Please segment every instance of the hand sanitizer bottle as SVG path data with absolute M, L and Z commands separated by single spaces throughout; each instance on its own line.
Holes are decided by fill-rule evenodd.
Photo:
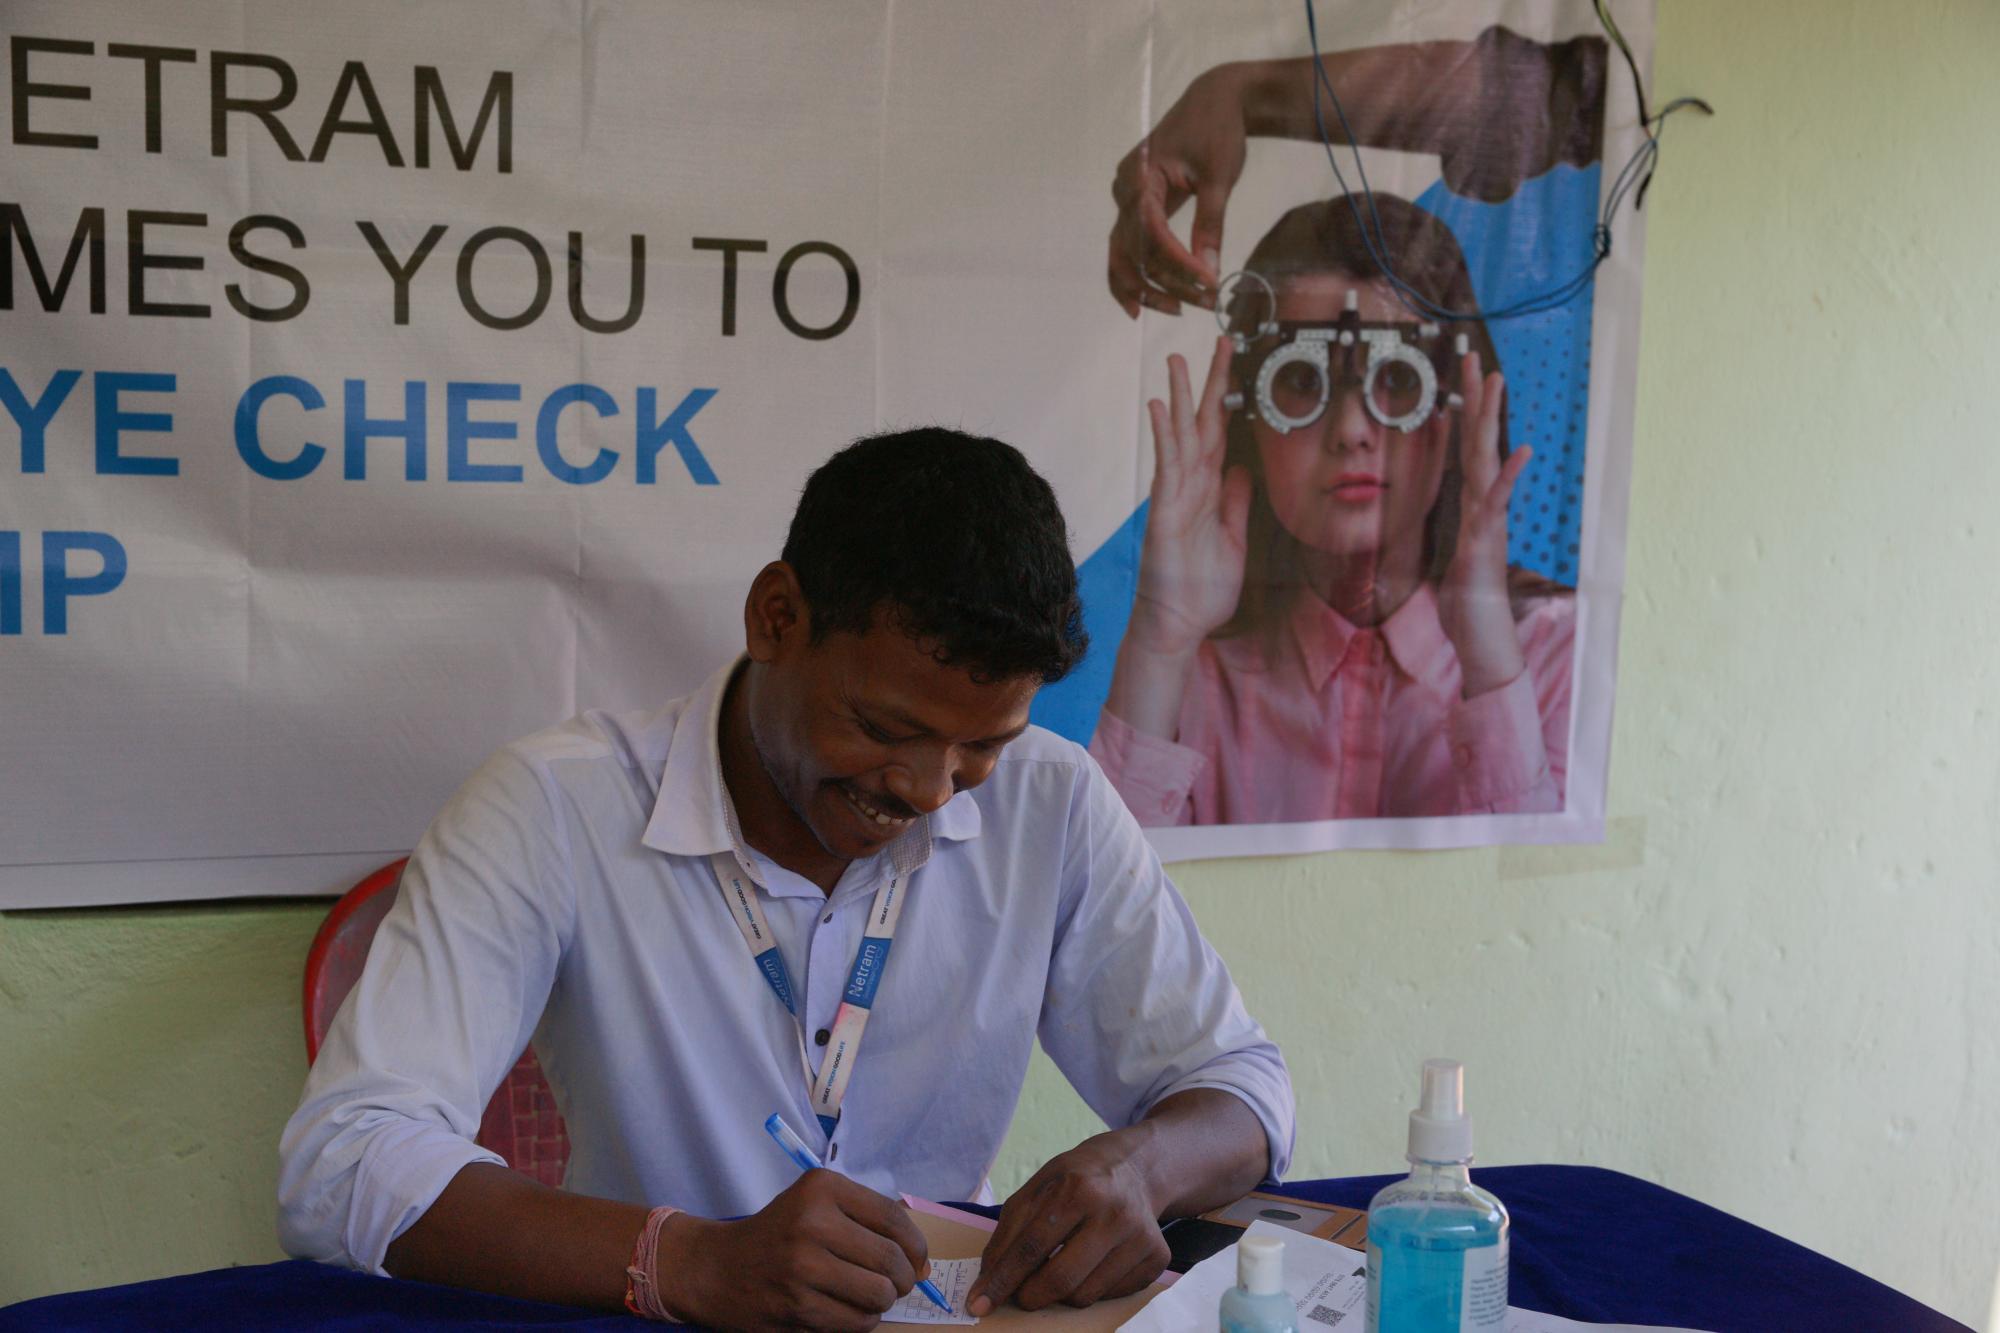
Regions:
M 1283 1242 L 1273 1236 L 1246 1236 L 1237 1244 L 1238 1284 L 1224 1293 L 1219 1305 L 1220 1333 L 1297 1333 L 1294 1302 L 1282 1287 Z
M 1379 1191 L 1369 1207 L 1367 1241 L 1367 1333 L 1501 1333 L 1507 1309 L 1509 1215 L 1497 1198 L 1469 1182 L 1473 1127 L 1463 1108 L 1463 1066 L 1457 1061 L 1432 1059 L 1423 1065 L 1420 1106 L 1410 1115 L 1407 1159 L 1413 1167 L 1410 1176 Z

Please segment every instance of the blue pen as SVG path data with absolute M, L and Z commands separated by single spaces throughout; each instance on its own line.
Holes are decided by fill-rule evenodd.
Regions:
M 810 1148 L 778 1113 L 774 1113 L 764 1122 L 764 1128 L 781 1149 L 803 1171 L 823 1169 L 824 1165 Z M 956 1313 L 935 1284 L 927 1279 L 920 1279 L 916 1285 L 926 1297 L 948 1314 Z

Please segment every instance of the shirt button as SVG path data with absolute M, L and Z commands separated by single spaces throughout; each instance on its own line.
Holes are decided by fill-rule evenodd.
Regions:
M 1460 744 L 1453 750 L 1453 756 L 1457 766 L 1462 770 L 1471 768 L 1474 761 L 1473 749 L 1467 744 Z
M 822 924 L 830 924 L 833 919 L 833 915 L 830 913 L 822 917 Z
M 823 1047 L 827 1045 L 830 1039 L 830 1030 L 823 1028 L 816 1032 L 814 1038 L 816 1045 Z

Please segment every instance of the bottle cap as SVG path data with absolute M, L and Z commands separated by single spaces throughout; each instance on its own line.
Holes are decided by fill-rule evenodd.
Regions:
M 1462 1062 L 1444 1059 L 1429 1059 L 1423 1064 L 1420 1106 L 1410 1114 L 1407 1158 L 1412 1161 L 1445 1162 L 1466 1162 L 1472 1158 L 1472 1121 L 1464 1110 Z
M 1276 1294 L 1283 1290 L 1282 1280 L 1283 1240 L 1265 1235 L 1244 1236 L 1238 1244 L 1238 1285 L 1252 1295 Z

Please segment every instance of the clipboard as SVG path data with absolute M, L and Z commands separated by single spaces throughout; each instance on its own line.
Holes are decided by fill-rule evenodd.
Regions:
M 1291 1198 L 1261 1191 L 1256 1191 L 1233 1203 L 1200 1215 L 1202 1219 L 1245 1230 L 1252 1222 L 1261 1220 L 1359 1250 L 1366 1249 L 1367 1215 L 1361 1210 Z
M 1365 1248 L 1367 1214 L 1359 1210 L 1292 1199 L 1259 1191 L 1200 1217 L 1240 1231 L 1262 1219 L 1359 1250 Z M 1073 1333 L 1113 1333 L 1170 1284 L 1157 1282 L 1138 1293 L 1082 1309 L 1059 1305 L 1031 1313 L 1010 1305 L 981 1318 L 980 1327 L 1064 1330 Z M 944 1206 L 912 1201 L 911 1218 L 924 1234 L 933 1258 L 966 1258 L 980 1256 L 991 1233 L 991 1223 L 982 1218 L 970 1218 Z
M 1080 1309 L 1059 1305 L 1030 1313 L 1011 1305 L 996 1310 L 979 1320 L 980 1328 L 1065 1330 L 1069 1333 L 1113 1333 L 1166 1287 L 1157 1282 L 1139 1293 Z M 912 1208 L 911 1217 L 925 1236 L 933 1258 L 967 1258 L 980 1256 L 991 1233 L 955 1219 L 942 1206 Z M 883 1324 L 884 1331 L 911 1326 Z

